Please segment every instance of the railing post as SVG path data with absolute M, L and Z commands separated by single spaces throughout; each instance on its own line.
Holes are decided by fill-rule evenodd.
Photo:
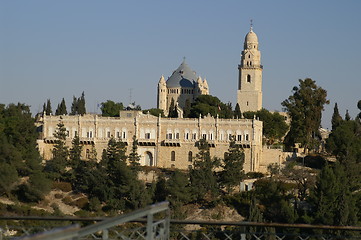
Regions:
M 147 233 L 146 240 L 153 240 L 153 215 L 152 213 L 148 213 L 147 218 L 147 225 L 146 230 L 147 228 Z
M 109 234 L 107 233 L 109 233 L 108 229 L 103 229 L 102 234 L 102 240 L 108 240 L 109 238 Z

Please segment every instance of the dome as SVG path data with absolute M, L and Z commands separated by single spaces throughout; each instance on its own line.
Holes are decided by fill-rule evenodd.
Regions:
M 193 88 L 194 86 L 194 82 L 197 80 L 196 73 L 186 64 L 184 60 L 181 64 L 173 73 L 168 79 L 166 83 L 168 89 L 169 88 L 173 88 L 184 87 Z
M 249 42 L 252 43 L 258 43 L 258 39 L 257 35 L 253 32 L 252 27 L 250 31 L 246 36 L 245 39 L 245 43 Z

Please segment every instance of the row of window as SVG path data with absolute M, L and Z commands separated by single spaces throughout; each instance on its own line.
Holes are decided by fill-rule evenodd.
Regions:
M 229 140 L 244 141 L 249 141 L 250 139 L 248 131 L 241 132 L 240 130 L 235 132 L 231 130 L 223 131 L 225 130 L 220 130 L 218 136 L 218 140 L 223 141 Z M 117 128 L 112 131 L 108 128 L 98 128 L 97 137 L 100 138 L 109 138 L 113 137 L 121 139 L 127 139 L 127 129 L 125 128 L 119 129 Z M 141 128 L 140 131 L 139 139 L 156 139 L 156 129 L 148 129 Z M 198 131 L 195 129 L 191 131 L 186 129 L 183 136 L 184 140 L 198 140 L 198 135 Z M 166 139 L 170 140 L 174 139 L 179 140 L 181 137 L 180 131 L 177 129 L 174 130 L 168 129 L 166 135 Z M 82 128 L 81 137 L 86 138 L 92 138 L 96 137 L 95 133 L 93 128 Z M 206 140 L 215 140 L 215 135 L 213 131 L 208 131 L 203 130 L 199 138 Z M 70 137 L 74 137 L 78 135 L 76 128 L 67 129 L 67 135 Z M 48 132 L 49 136 L 53 136 L 55 130 L 51 127 L 49 127 Z
M 174 161 L 172 162 L 176 161 L 176 155 L 175 151 L 171 151 L 171 161 Z M 193 161 L 193 155 L 192 151 L 189 151 L 188 154 L 188 161 L 191 162 Z

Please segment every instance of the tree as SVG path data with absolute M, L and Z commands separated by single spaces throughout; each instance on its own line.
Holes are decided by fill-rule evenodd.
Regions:
M 350 117 L 348 109 L 346 111 L 345 117 L 345 121 L 350 121 L 351 119 L 351 117 Z
M 340 125 L 343 120 L 340 114 L 339 113 L 338 107 L 337 103 L 335 103 L 334 110 L 331 121 L 332 126 L 332 130 L 334 130 Z
M 235 107 L 234 116 L 235 118 L 240 119 L 242 118 L 242 115 L 239 104 L 237 103 Z
M 324 167 L 317 178 L 316 185 L 311 198 L 313 205 L 314 203 L 315 222 L 319 224 L 330 225 L 337 225 L 346 226 L 355 225 L 357 221 L 356 216 L 357 212 L 356 211 L 355 203 L 348 184 L 347 175 L 343 166 L 336 162 L 333 166 L 327 165 Z
M 114 102 L 110 100 L 105 101 L 107 102 L 102 102 L 101 105 L 102 116 L 109 117 L 119 117 L 120 111 L 124 109 L 124 107 L 122 103 L 121 102 L 117 103 Z
M 15 167 L 7 163 L 1 162 L 0 163 L 0 196 L 4 194 L 8 197 L 9 197 L 12 190 L 15 189 L 17 181 L 19 180 L 17 171 L 16 171 Z
M 195 99 L 194 103 L 191 104 L 191 110 L 189 116 L 189 117 L 194 118 L 198 118 L 200 115 L 205 116 L 209 114 L 214 117 L 215 117 L 224 118 L 228 118 L 228 119 L 233 117 L 233 113 L 231 104 L 230 103 L 226 104 L 221 102 L 217 97 L 209 95 L 200 95 Z
M 76 114 L 82 115 L 86 114 L 85 99 L 85 95 L 83 90 L 81 97 L 77 98 L 74 95 L 73 97 L 73 101 L 72 103 L 70 115 L 78 115 Z
M 319 130 L 321 122 L 322 112 L 324 109 L 324 105 L 330 103 L 327 99 L 327 91 L 317 86 L 315 81 L 307 77 L 305 80 L 299 80 L 299 87 L 295 86 L 293 89 L 293 94 L 287 99 L 282 102 L 282 105 L 291 118 L 291 123 L 290 130 L 286 136 L 284 141 L 287 148 L 289 149 L 293 147 L 295 143 L 301 143 L 304 148 L 310 150 L 316 148 L 319 143 L 316 138 L 319 134 Z
M 178 118 L 178 114 L 177 107 L 175 104 L 174 98 L 172 98 L 168 113 L 168 117 L 171 118 Z
M 193 195 L 198 200 L 205 200 L 209 196 L 213 199 L 218 193 L 218 189 L 217 178 L 215 168 L 219 166 L 219 159 L 212 159 L 210 155 L 209 146 L 207 141 L 202 139 L 196 143 L 198 147 L 199 151 L 196 156 L 193 163 L 193 167 L 190 171 L 190 179 Z
M 131 153 L 129 154 L 128 158 L 131 170 L 135 173 L 138 173 L 140 164 L 140 157 L 138 153 L 138 142 L 135 135 L 134 135 L 132 139 L 133 140 Z
M 357 104 L 358 109 L 361 111 L 361 100 L 359 100 Z M 361 118 L 361 112 L 357 115 L 360 120 Z
M 67 113 L 66 104 L 64 98 L 63 98 L 60 104 L 60 106 L 59 104 L 56 110 L 56 113 L 54 114 L 59 115 L 66 115 Z
M 52 113 L 52 109 L 50 99 L 48 99 L 46 105 L 45 111 L 46 115 L 51 115 Z
M 49 174 L 52 179 L 57 181 L 61 180 L 65 176 L 68 157 L 69 152 L 65 142 L 67 134 L 63 122 L 60 121 L 57 125 L 57 129 L 55 133 L 54 132 L 54 137 L 56 138 L 53 150 L 52 151 L 53 155 L 52 159 L 47 162 L 46 164 L 45 169 Z
M 86 110 L 85 103 L 86 105 L 85 99 L 85 95 L 83 90 L 81 97 L 78 100 L 77 112 L 79 115 L 83 115 L 86 114 Z
M 183 116 L 184 118 L 188 118 L 190 114 L 191 110 L 191 102 L 189 98 L 187 98 L 185 102 L 185 105 L 183 111 Z
M 161 117 L 165 117 L 163 109 L 153 108 L 149 109 L 147 109 L 142 111 L 144 115 L 145 114 L 149 114 L 148 113 L 154 116 L 158 117 L 160 115 Z
M 282 140 L 289 128 L 286 122 L 285 121 L 285 117 L 281 115 L 277 112 L 272 113 L 265 109 L 262 109 L 256 112 L 245 112 L 243 113 L 244 117 L 248 119 L 252 119 L 256 116 L 259 120 L 263 121 L 263 134 L 266 138 L 266 143 L 270 145 L 271 145 L 278 142 Z
M 230 193 L 232 188 L 233 187 L 239 184 L 244 176 L 243 166 L 244 164 L 244 153 L 240 146 L 236 145 L 234 141 L 231 141 L 230 144 L 228 152 L 225 153 L 223 162 L 222 167 L 223 169 L 220 173 L 220 184 L 225 187 L 226 187 L 227 192 Z

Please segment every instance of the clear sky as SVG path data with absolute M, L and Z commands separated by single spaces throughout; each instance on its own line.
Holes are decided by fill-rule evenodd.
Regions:
M 167 78 L 180 64 L 185 56 L 189 66 L 208 81 L 211 94 L 235 105 L 239 62 L 245 36 L 249 30 L 250 19 L 254 19 L 254 31 L 258 36 L 264 69 L 263 74 L 263 106 L 270 110 L 282 110 L 281 102 L 291 94 L 292 87 L 298 85 L 298 79 L 311 78 L 320 86 L 328 91 L 330 102 L 324 113 L 323 126 L 330 127 L 330 118 L 336 101 L 343 116 L 347 108 L 353 118 L 358 112 L 356 105 L 361 98 L 361 60 L 361 0 L 342 1 L 330 0 L 281 1 L 259 0 L 248 1 L 234 0 L 185 0 L 181 1 L 163 0 L 110 0 L 104 1 L 82 0 L 40 1 L 0 0 L 0 103 L 13 103 L 22 102 L 30 105 L 33 113 L 40 111 L 47 98 L 51 99 L 53 111 L 64 96 L 69 109 L 74 95 L 78 97 L 85 91 L 88 112 L 100 112 L 96 105 L 109 99 L 126 104 L 133 100 L 144 109 L 156 107 L 157 83 L 162 74 Z

